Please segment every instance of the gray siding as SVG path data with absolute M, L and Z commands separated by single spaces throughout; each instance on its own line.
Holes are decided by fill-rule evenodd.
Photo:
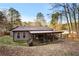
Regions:
M 19 32 L 20 35 L 20 38 L 17 37 L 18 33 L 18 32 L 15 32 L 14 34 L 14 38 L 15 42 L 17 40 L 29 40 L 31 37 L 29 32 L 25 32 L 25 37 L 24 39 L 23 34 L 24 32 Z

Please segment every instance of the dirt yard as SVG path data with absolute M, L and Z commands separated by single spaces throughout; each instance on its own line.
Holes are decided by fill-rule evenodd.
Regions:
M 59 42 L 51 44 L 40 46 L 24 47 L 26 46 L 17 46 L 5 45 L 1 46 L 3 45 L 0 45 L 0 55 L 3 56 L 70 56 L 70 55 L 74 56 L 78 56 L 79 54 L 79 42 L 63 41 L 65 42 Z

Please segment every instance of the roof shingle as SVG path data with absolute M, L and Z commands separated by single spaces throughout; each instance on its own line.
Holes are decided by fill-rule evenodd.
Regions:
M 20 26 L 18 27 L 13 29 L 12 31 L 47 31 L 54 30 L 52 28 L 44 27 L 39 27 L 27 26 Z

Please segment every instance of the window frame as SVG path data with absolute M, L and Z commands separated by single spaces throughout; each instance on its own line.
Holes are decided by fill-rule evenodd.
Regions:
M 26 36 L 26 32 L 23 32 L 23 38 L 27 37 Z
M 17 36 L 18 40 L 20 37 L 20 33 L 18 31 Z

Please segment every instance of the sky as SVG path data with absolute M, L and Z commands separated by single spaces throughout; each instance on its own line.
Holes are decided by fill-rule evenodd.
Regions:
M 48 14 L 52 12 L 49 10 L 51 7 L 51 5 L 47 3 L 3 3 L 1 4 L 0 2 L 0 8 L 3 9 L 8 9 L 12 7 L 13 8 L 19 11 L 20 12 L 22 21 L 26 21 L 26 22 L 30 21 L 34 21 L 36 16 L 38 12 L 42 12 L 44 16 L 46 21 L 49 22 L 50 21 L 50 17 L 46 14 Z

